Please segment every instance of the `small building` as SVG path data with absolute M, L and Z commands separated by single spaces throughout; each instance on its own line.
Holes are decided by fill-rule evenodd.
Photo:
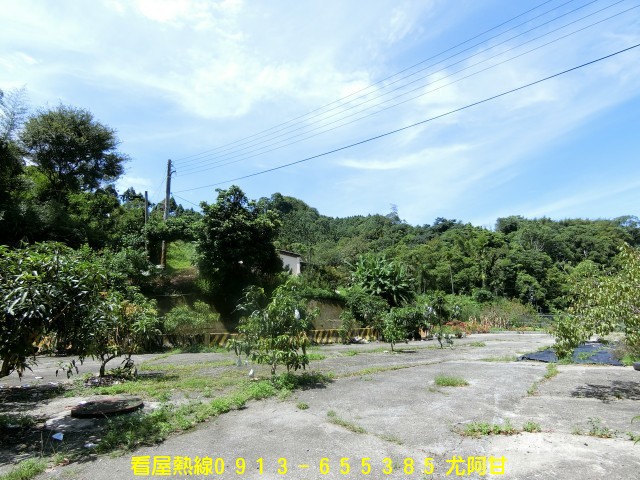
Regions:
M 300 275 L 302 267 L 302 256 L 298 254 L 291 252 L 283 250 L 278 250 L 278 253 L 283 263 L 284 269 L 289 271 L 294 276 Z

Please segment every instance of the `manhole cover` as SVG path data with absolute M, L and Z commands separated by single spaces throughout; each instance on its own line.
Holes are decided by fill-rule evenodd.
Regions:
M 71 409 L 71 416 L 77 418 L 97 418 L 116 415 L 133 412 L 143 407 L 143 402 L 140 398 L 134 397 L 106 397 L 106 398 L 79 404 Z

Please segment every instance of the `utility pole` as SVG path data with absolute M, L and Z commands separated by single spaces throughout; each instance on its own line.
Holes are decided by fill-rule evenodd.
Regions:
M 167 163 L 166 191 L 165 198 L 164 212 L 163 217 L 163 221 L 166 223 L 168 216 L 170 200 L 171 184 L 171 179 L 172 171 L 171 167 L 172 163 L 170 158 Z M 166 253 L 167 249 L 166 240 L 162 241 L 161 257 L 160 261 L 162 268 L 166 268 Z
M 146 228 L 146 226 L 148 222 L 148 191 L 145 191 L 144 198 L 145 201 L 144 206 L 144 224 Z M 149 255 L 148 240 L 146 232 L 145 233 L 145 251 L 147 259 L 149 258 Z

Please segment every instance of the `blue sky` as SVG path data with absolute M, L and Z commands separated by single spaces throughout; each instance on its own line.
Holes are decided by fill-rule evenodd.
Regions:
M 153 202 L 162 199 L 167 158 L 176 160 L 172 191 L 184 206 L 215 200 L 215 188 L 227 188 L 231 180 L 329 151 L 442 114 L 640 43 L 640 2 L 627 0 L 553 0 L 549 1 L 467 0 L 398 1 L 380 0 L 241 1 L 166 0 L 16 1 L 0 0 L 0 89 L 25 86 L 33 109 L 62 103 L 88 109 L 100 121 L 117 130 L 121 151 L 132 157 L 117 187 L 148 190 Z M 401 218 L 412 224 L 432 223 L 435 217 L 454 218 L 491 228 L 499 216 L 610 218 L 626 214 L 638 215 L 640 204 L 640 47 L 515 93 L 368 143 L 266 174 L 236 181 L 251 199 L 278 193 L 297 197 L 330 217 L 387 212 L 395 205 Z M 422 61 L 420 66 L 392 76 Z

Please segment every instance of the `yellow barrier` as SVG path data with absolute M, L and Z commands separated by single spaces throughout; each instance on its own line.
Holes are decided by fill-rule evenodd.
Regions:
M 313 343 L 320 344 L 332 344 L 341 342 L 340 334 L 338 329 L 329 329 L 325 330 L 311 330 L 309 333 L 309 338 Z M 224 333 L 204 333 L 204 344 L 207 346 L 214 345 L 221 346 L 225 346 L 230 339 L 236 336 L 236 334 Z M 372 328 L 358 328 L 353 330 L 353 337 L 359 337 L 368 340 L 377 340 L 377 332 Z

